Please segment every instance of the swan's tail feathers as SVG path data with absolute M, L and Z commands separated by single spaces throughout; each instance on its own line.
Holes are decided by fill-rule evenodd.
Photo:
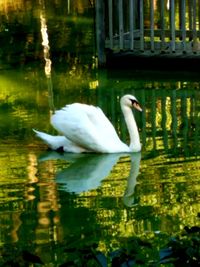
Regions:
M 38 131 L 34 129 L 33 130 L 36 134 L 37 138 L 38 137 L 53 150 L 57 150 L 63 148 L 65 146 L 66 142 L 66 138 L 63 136 L 55 136 Z

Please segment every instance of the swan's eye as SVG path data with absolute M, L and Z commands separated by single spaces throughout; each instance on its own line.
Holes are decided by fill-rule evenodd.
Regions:
M 142 109 L 138 101 L 134 99 L 130 99 L 132 106 L 133 107 L 139 111 L 142 111 Z
M 136 104 L 137 105 L 139 105 L 139 103 L 134 99 L 130 99 L 132 106 Z

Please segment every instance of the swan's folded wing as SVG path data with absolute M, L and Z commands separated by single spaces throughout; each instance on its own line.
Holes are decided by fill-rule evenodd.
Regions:
M 67 106 L 62 109 L 55 112 L 51 119 L 51 123 L 56 130 L 65 136 L 70 140 L 82 147 L 92 151 L 105 153 L 110 151 L 110 150 L 113 145 L 115 146 L 121 142 L 113 126 L 110 122 L 106 117 L 100 108 L 95 107 L 82 104 L 75 103 Z

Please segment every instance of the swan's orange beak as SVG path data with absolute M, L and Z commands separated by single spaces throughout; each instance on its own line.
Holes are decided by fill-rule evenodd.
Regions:
M 133 104 L 133 107 L 139 111 L 142 112 L 142 109 L 138 102 L 135 101 Z

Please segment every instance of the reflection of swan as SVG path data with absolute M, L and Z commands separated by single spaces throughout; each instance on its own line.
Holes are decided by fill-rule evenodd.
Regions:
M 108 176 L 113 167 L 117 162 L 122 154 L 116 154 L 118 153 L 110 154 L 76 154 L 68 153 L 60 154 L 56 152 L 51 153 L 46 153 L 44 156 L 40 157 L 40 161 L 52 159 L 63 159 L 67 161 L 72 162 L 70 166 L 64 169 L 56 174 L 56 181 L 61 185 L 61 189 L 70 192 L 79 193 L 88 191 L 96 188 L 100 185 L 102 180 L 107 176 Z
M 136 178 L 138 174 L 141 155 L 140 153 L 128 154 L 76 154 L 68 153 L 60 154 L 56 152 L 47 152 L 44 156 L 40 157 L 40 161 L 43 161 L 53 159 L 63 159 L 67 161 L 72 162 L 69 167 L 57 173 L 56 178 L 57 182 L 61 185 L 61 189 L 68 192 L 80 193 L 95 189 L 100 186 L 102 180 L 109 175 L 113 167 L 121 157 L 127 156 L 131 156 L 131 168 L 129 177 L 127 183 L 127 188 L 123 198 L 124 204 L 129 206 L 128 204 L 133 198 L 134 189 L 136 182 Z
M 131 168 L 129 176 L 127 182 L 127 187 L 124 194 L 123 199 L 124 204 L 129 207 L 133 206 L 134 204 L 134 193 L 135 187 L 137 182 L 136 179 L 139 173 L 140 163 L 141 158 L 141 154 L 139 151 L 138 153 L 130 154 L 131 158 Z
M 120 99 L 121 108 L 126 122 L 130 137 L 130 146 L 128 146 L 120 140 L 113 126 L 104 114 L 100 108 L 83 104 L 75 103 L 67 106 L 55 112 L 51 119 L 51 123 L 56 130 L 62 134 L 61 136 L 54 136 L 34 130 L 39 138 L 40 137 L 51 149 L 55 150 L 62 147 L 64 151 L 78 153 L 86 152 L 109 153 L 136 152 L 141 150 L 141 146 L 137 127 L 131 108 L 134 107 L 140 111 L 142 110 L 136 98 L 131 95 L 125 95 Z

